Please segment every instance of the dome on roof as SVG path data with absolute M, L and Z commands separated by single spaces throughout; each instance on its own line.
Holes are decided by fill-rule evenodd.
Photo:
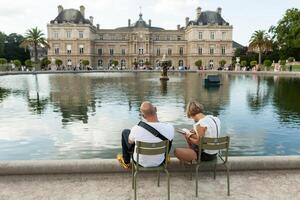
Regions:
M 136 28 L 149 28 L 149 25 L 144 21 L 142 17 L 142 13 L 140 13 L 139 16 L 139 20 L 134 23 L 136 24 L 132 25 Z
M 66 10 L 62 10 L 56 18 L 49 23 L 62 23 L 66 22 L 78 24 L 81 23 L 86 24 L 90 24 L 90 21 L 87 19 L 85 19 L 79 10 L 71 9 L 64 9 Z

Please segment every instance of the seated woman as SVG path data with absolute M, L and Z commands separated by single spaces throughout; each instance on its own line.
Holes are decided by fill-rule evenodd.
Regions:
M 196 101 L 192 101 L 188 103 L 186 111 L 188 118 L 192 118 L 195 122 L 193 129 L 187 132 L 184 136 L 188 144 L 188 148 L 176 148 L 174 153 L 177 158 L 182 161 L 189 162 L 198 159 L 198 145 L 202 137 L 206 137 L 215 138 L 219 137 L 220 129 L 220 121 L 218 118 L 211 115 L 204 115 L 204 108 L 201 104 Z M 210 161 L 216 158 L 218 151 L 212 150 L 201 150 L 201 161 Z

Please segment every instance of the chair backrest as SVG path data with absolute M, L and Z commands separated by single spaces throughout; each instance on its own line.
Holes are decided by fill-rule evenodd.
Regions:
M 137 162 L 138 165 L 139 161 L 139 156 L 142 155 L 157 155 L 164 154 L 165 158 L 165 161 L 167 160 L 167 156 L 169 151 L 168 152 L 169 146 L 169 141 L 163 141 L 156 143 L 150 143 L 138 141 L 136 143 Z M 165 164 L 168 163 L 166 162 L 165 162 Z
M 225 161 L 223 162 L 227 162 L 228 158 L 228 152 L 229 148 L 230 138 L 229 136 L 224 136 L 226 137 L 212 138 L 204 137 L 200 139 L 199 152 L 201 152 L 201 150 L 217 150 L 220 152 L 221 150 L 225 150 Z M 202 161 L 201 160 L 201 153 L 199 153 L 198 162 Z

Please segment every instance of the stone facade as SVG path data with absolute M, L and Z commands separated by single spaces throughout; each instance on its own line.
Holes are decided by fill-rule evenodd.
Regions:
M 112 61 L 117 60 L 119 65 L 128 68 L 132 68 L 137 65 L 143 66 L 148 61 L 153 66 L 157 66 L 165 53 L 167 59 L 172 61 L 172 65 L 176 67 L 181 66 L 188 66 L 192 68 L 195 66 L 195 61 L 202 59 L 203 66 L 217 68 L 220 60 L 226 60 L 227 65 L 232 63 L 233 50 L 232 45 L 233 44 L 232 35 L 233 27 L 222 18 L 221 13 L 221 7 L 214 11 L 206 11 L 202 12 L 200 7 L 196 9 L 196 20 L 191 20 L 186 17 L 186 24 L 182 28 L 179 24 L 175 30 L 168 30 L 153 26 L 150 19 L 147 24 L 140 13 L 138 20 L 132 24 L 130 18 L 126 27 L 121 27 L 114 29 L 103 29 L 98 25 L 93 25 L 93 17 L 85 18 L 85 8 L 81 5 L 80 10 L 70 9 L 65 9 L 61 6 L 58 6 L 58 16 L 47 25 L 48 33 L 48 40 L 51 47 L 48 52 L 48 59 L 61 59 L 64 65 L 75 66 L 79 66 L 82 60 L 89 60 L 93 67 L 101 67 L 106 68 L 111 65 Z

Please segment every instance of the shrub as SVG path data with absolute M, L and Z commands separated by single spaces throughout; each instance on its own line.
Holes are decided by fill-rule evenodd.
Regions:
M 257 61 L 251 61 L 250 64 L 251 67 L 253 67 L 257 65 Z
M 195 63 L 195 64 L 198 68 L 199 70 L 202 66 L 202 60 L 200 59 L 201 60 L 197 60 Z
M 84 66 L 90 65 L 88 64 L 90 63 L 89 60 L 82 60 L 83 67 Z
M 117 60 L 113 60 L 112 63 L 113 64 L 111 65 L 118 66 L 119 62 Z
M 20 61 L 16 59 L 16 60 L 13 61 L 14 65 L 18 68 L 21 66 L 21 61 Z
M 7 64 L 7 59 L 3 58 L 0 58 L 0 64 L 2 65 Z
M 221 60 L 219 63 L 221 67 L 224 67 L 226 63 L 226 61 L 225 60 Z
M 63 62 L 61 61 L 63 60 L 57 59 L 56 58 L 55 63 L 58 67 L 61 66 Z
M 269 60 L 264 60 L 264 66 L 267 67 L 268 72 L 271 68 L 272 64 L 273 63 Z
M 248 64 L 246 60 L 242 60 L 244 61 L 241 61 L 241 66 L 243 66 L 244 67 L 248 65 L 246 64 Z

